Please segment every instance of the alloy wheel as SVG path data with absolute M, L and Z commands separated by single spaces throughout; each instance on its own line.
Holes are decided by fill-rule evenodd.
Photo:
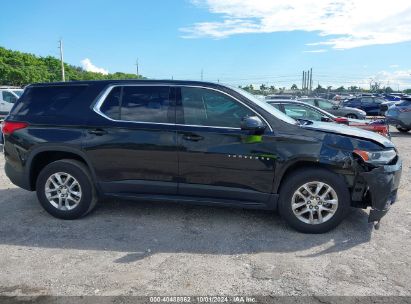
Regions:
M 321 224 L 330 220 L 334 215 L 338 207 L 338 198 L 335 190 L 329 185 L 325 183 L 317 181 L 309 182 L 302 185 L 295 191 L 292 197 L 291 207 L 294 214 L 299 220 L 307 224 Z
M 47 180 L 45 187 L 45 191 L 46 197 L 50 204 L 54 207 L 60 210 L 64 211 L 68 211 L 73 209 L 77 207 L 81 200 L 82 196 L 82 190 L 80 185 L 78 181 L 71 175 L 67 173 L 62 172 L 58 172 L 51 175 Z

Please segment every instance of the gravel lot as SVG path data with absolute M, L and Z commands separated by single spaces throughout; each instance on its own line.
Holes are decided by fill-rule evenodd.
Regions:
M 103 204 L 88 217 L 74 221 L 64 221 L 51 218 L 38 204 L 35 194 L 17 188 L 9 182 L 3 171 L 4 159 L 0 155 L 0 295 L 197 295 L 238 294 L 263 295 L 411 295 L 411 204 L 411 134 L 403 135 L 393 131 L 393 139 L 405 161 L 398 201 L 382 221 L 380 230 L 376 231 L 367 221 L 367 212 L 355 208 L 344 223 L 332 232 L 321 235 L 305 235 L 293 231 L 276 215 L 261 211 L 240 210 L 220 208 L 110 201 Z

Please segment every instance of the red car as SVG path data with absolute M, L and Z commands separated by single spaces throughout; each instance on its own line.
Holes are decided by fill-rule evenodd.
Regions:
M 275 107 L 289 116 L 297 120 L 310 120 L 317 121 L 330 122 L 344 124 L 355 127 L 378 133 L 386 137 L 390 137 L 389 128 L 384 119 L 368 120 L 364 120 L 352 119 L 344 117 L 338 117 L 312 105 L 303 102 L 288 100 L 270 100 L 266 102 Z

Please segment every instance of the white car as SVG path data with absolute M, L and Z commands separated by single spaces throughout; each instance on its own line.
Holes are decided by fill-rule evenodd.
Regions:
M 0 87 L 0 118 L 5 116 L 9 113 L 12 108 L 14 104 L 22 94 L 23 93 L 23 89 L 11 87 Z

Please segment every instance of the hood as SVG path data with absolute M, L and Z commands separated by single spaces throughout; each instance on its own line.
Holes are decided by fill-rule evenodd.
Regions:
M 366 113 L 366 112 L 360 109 L 351 107 L 343 106 L 344 109 L 352 111 L 360 112 L 365 115 Z
M 331 133 L 339 134 L 373 141 L 387 148 L 393 148 L 394 144 L 390 140 L 385 137 L 374 132 L 368 131 L 361 129 L 340 124 L 329 123 L 325 122 L 314 122 L 313 120 L 312 124 L 304 125 L 300 126 L 306 129 L 316 130 Z

